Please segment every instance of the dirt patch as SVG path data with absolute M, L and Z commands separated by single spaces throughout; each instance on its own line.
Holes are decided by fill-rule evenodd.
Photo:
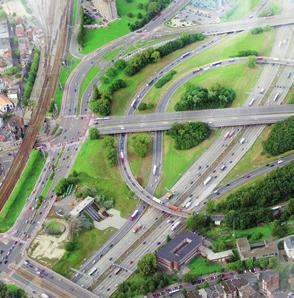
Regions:
M 44 265 L 50 267 L 52 267 L 54 263 L 60 259 L 64 255 L 65 251 L 64 247 L 66 242 L 70 239 L 70 229 L 68 224 L 66 221 L 59 219 L 55 219 L 57 221 L 65 226 L 65 230 L 62 234 L 57 236 L 53 235 L 48 235 L 43 228 L 32 242 L 28 250 L 28 255 L 32 258 Z M 44 226 L 46 226 L 46 222 Z

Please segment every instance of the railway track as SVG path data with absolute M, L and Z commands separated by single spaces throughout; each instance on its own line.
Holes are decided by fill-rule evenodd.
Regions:
M 42 88 L 37 107 L 32 116 L 31 122 L 25 133 L 23 141 L 1 186 L 0 191 L 0 210 L 2 210 L 24 169 L 34 145 L 38 133 L 43 122 L 51 100 L 54 96 L 57 83 L 60 66 L 65 46 L 67 30 L 67 16 L 63 25 L 60 29 L 61 34 L 59 36 L 58 42 L 56 46 L 57 48 L 53 62 L 52 59 L 51 52 L 52 48 L 50 44 L 52 40 L 47 40 L 47 46 L 45 49 L 45 68 L 44 66 L 45 77 Z M 65 8 L 65 16 L 68 12 L 69 1 Z

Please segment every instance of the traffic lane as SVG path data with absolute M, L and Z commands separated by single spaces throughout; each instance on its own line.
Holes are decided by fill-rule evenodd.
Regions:
M 178 122 L 183 123 L 191 121 L 197 122 L 199 121 L 207 123 L 210 127 L 215 128 L 220 128 L 236 126 L 250 126 L 268 124 L 272 124 L 286 119 L 294 115 L 287 113 L 283 115 L 266 115 L 252 116 L 236 117 L 220 119 L 213 119 L 213 118 L 205 120 L 201 118 L 194 118 L 180 121 L 176 120 L 161 122 L 144 123 L 132 124 L 124 125 L 123 133 L 145 132 L 162 131 L 170 129 L 174 123 Z M 101 135 L 122 134 L 121 126 L 119 125 L 117 126 L 111 126 L 107 127 L 99 128 L 99 132 Z

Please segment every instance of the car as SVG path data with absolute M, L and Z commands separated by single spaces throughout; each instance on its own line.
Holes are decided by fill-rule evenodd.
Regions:
M 160 240 L 158 243 L 157 241 L 157 245 L 160 245 L 161 244 Z
M 146 243 L 146 241 L 144 241 L 143 244 L 144 246 Z
M 130 264 L 133 264 L 133 261 L 130 261 Z
M 111 257 L 110 256 L 109 261 L 112 261 L 113 259 L 113 257 Z

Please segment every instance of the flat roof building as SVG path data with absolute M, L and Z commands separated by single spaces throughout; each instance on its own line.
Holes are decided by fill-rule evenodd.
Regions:
M 276 244 L 273 240 L 272 238 L 267 239 L 262 242 L 258 243 L 250 244 L 247 238 L 238 238 L 236 242 L 237 247 L 240 257 L 242 261 L 250 258 L 255 259 L 253 260 L 258 259 L 262 257 L 270 257 L 277 256 L 278 254 L 278 249 Z
M 167 243 L 166 245 L 162 246 L 156 254 L 159 264 L 169 269 L 180 269 L 180 267 L 188 262 L 198 253 L 198 249 L 202 243 L 203 238 L 197 234 L 188 231 L 184 231 L 179 234 L 172 240 Z
M 292 236 L 290 237 L 285 239 L 284 242 L 284 248 L 288 258 L 291 260 L 294 260 L 294 236 Z
M 94 198 L 87 196 L 89 197 L 87 197 L 82 201 L 72 210 L 71 209 L 70 215 L 75 218 L 79 216 L 82 212 L 83 211 L 94 202 Z

